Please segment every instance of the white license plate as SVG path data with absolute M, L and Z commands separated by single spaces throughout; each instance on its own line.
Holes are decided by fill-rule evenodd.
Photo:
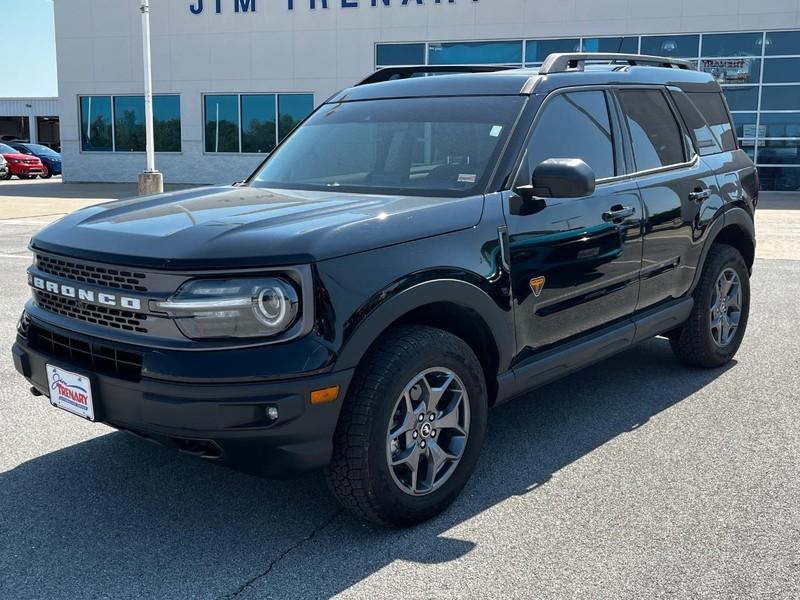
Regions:
M 71 372 L 52 365 L 46 364 L 51 403 L 55 406 L 94 422 L 94 413 L 90 380 L 87 376 Z

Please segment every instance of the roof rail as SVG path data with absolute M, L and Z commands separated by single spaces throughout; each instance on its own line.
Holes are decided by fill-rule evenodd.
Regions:
M 583 71 L 587 61 L 600 61 L 626 63 L 632 66 L 655 66 L 688 70 L 694 68 L 688 60 L 682 60 L 666 57 L 632 54 L 608 53 L 559 53 L 548 55 L 538 73 L 542 75 L 572 71 Z
M 479 65 L 421 65 L 417 66 L 387 67 L 380 69 L 360 82 L 355 85 L 357 86 L 393 80 L 410 78 L 420 76 L 453 73 L 480 73 L 502 71 L 518 68 L 520 67 Z

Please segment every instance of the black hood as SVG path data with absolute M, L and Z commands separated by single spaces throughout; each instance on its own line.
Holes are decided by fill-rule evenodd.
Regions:
M 157 268 L 196 268 L 253 267 L 309 263 L 472 227 L 478 223 L 483 209 L 483 196 L 460 199 L 279 190 L 227 186 L 204 188 L 108 203 L 79 210 L 42 230 L 32 240 L 32 248 L 85 259 L 124 265 Z

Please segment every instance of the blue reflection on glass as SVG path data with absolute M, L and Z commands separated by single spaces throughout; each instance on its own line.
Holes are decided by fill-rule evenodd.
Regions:
M 435 43 L 429 44 L 429 63 L 436 65 L 459 64 L 517 64 L 522 62 L 522 41 L 500 41 L 498 42 L 469 42 Z

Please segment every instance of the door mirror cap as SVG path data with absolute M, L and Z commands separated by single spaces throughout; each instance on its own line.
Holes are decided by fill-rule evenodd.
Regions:
M 594 171 L 583 160 L 555 158 L 543 161 L 535 168 L 532 177 L 532 185 L 528 188 L 520 191 L 525 195 L 547 198 L 581 198 L 590 196 L 594 193 L 596 186 L 596 177 Z

